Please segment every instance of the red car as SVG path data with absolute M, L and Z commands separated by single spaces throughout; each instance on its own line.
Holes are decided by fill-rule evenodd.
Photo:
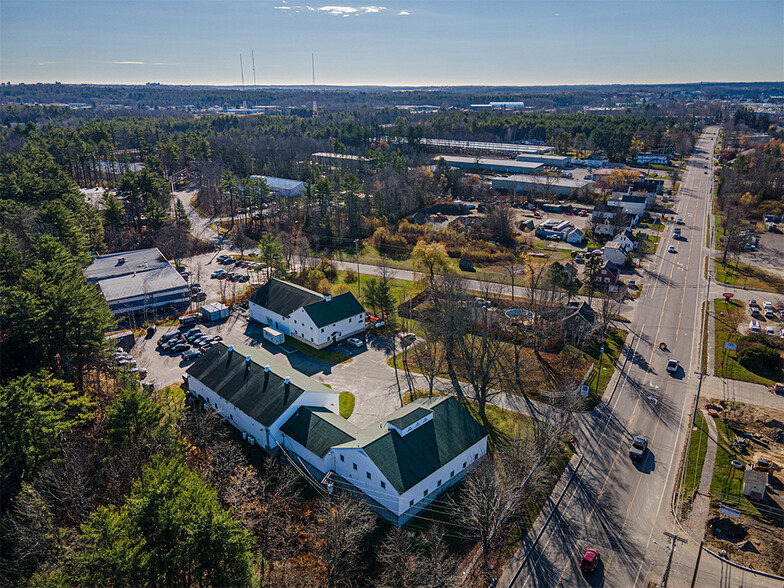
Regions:
M 588 548 L 580 564 L 580 567 L 583 572 L 590 573 L 594 571 L 600 559 L 600 554 L 596 549 L 592 548 Z

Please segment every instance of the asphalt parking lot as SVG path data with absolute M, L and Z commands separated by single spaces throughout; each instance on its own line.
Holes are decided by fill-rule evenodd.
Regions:
M 758 233 L 759 241 L 758 250 L 753 252 L 745 251 L 739 255 L 741 262 L 748 264 L 756 265 L 764 269 L 776 272 L 780 275 L 784 276 L 784 234 L 768 232 Z
M 400 407 L 395 370 L 386 364 L 391 354 L 391 346 L 388 338 L 366 334 L 357 337 L 367 343 L 359 349 L 343 341 L 331 346 L 329 350 L 346 354 L 350 359 L 340 364 L 329 364 L 314 359 L 288 345 L 275 345 L 263 339 L 263 325 L 249 321 L 246 309 L 232 312 L 229 318 L 214 324 L 199 324 L 199 328 L 209 335 L 220 335 L 226 344 L 238 344 L 262 348 L 299 371 L 321 382 L 330 385 L 335 391 L 349 391 L 356 397 L 355 411 L 349 420 L 360 427 L 371 423 Z M 178 327 L 158 328 L 152 337 L 140 337 L 130 351 L 138 366 L 146 368 L 148 373 L 145 383 L 151 384 L 157 389 L 180 382 L 187 369 L 196 360 L 184 361 L 179 356 L 160 352 L 156 349 L 159 338 L 165 333 L 177 331 Z M 408 389 L 404 374 L 399 372 L 399 380 L 403 391 Z

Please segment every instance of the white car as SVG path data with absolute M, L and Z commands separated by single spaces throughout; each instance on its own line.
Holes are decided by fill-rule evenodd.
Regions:
M 679 361 L 677 360 L 673 359 L 669 360 L 666 367 L 666 371 L 670 373 L 675 373 L 678 371 L 679 367 Z
M 364 346 L 363 341 L 357 338 L 349 338 L 348 340 L 347 338 L 347 343 L 357 348 L 360 348 Z
M 676 249 L 675 246 L 671 245 L 668 248 L 668 253 L 676 253 Z
M 770 326 L 766 327 L 766 335 L 773 337 L 775 337 L 775 331 L 774 327 Z
M 680 217 L 679 216 L 676 220 L 676 224 L 681 225 L 685 224 L 684 223 L 683 219 Z
M 784 327 L 782 330 L 781 328 L 780 334 L 780 338 L 783 339 L 784 339 Z

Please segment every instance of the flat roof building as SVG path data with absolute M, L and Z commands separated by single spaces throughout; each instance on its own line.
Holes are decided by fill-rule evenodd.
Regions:
M 265 176 L 251 176 L 251 178 L 264 180 L 269 188 L 271 193 L 284 196 L 298 196 L 304 193 L 305 189 L 304 182 L 297 180 Z
M 532 163 L 510 159 L 453 155 L 437 155 L 432 161 L 437 164 L 439 160 L 443 159 L 447 165 L 458 168 L 467 169 L 485 170 L 500 173 L 527 174 L 539 172 L 544 166 L 540 163 Z
M 186 306 L 191 302 L 187 283 L 157 248 L 110 254 L 98 257 L 83 271 L 87 282 L 95 284 L 104 296 L 113 315 L 127 315 L 164 308 Z
M 593 189 L 594 182 L 590 180 L 546 176 L 526 175 L 511 175 L 507 177 L 497 176 L 489 178 L 493 190 L 506 190 L 542 194 L 549 193 L 557 195 L 569 196 L 578 189 Z
M 539 163 L 544 165 L 564 168 L 570 166 L 573 158 L 567 156 L 545 155 L 535 154 L 521 154 L 516 156 L 516 160 L 533 163 Z

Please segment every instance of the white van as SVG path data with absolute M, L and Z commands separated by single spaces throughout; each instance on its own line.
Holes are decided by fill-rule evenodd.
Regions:
M 756 320 L 752 320 L 749 324 L 749 332 L 752 333 L 761 333 L 761 331 L 760 322 Z

